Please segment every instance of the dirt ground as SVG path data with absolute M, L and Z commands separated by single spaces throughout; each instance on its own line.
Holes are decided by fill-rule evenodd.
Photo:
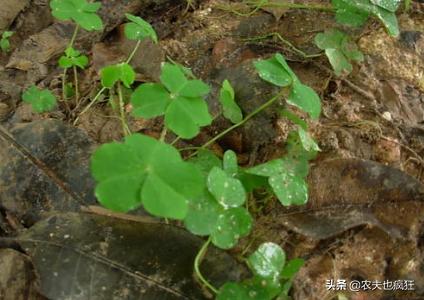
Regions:
M 333 13 L 318 10 L 298 9 L 248 12 L 252 9 L 241 1 L 219 0 L 194 1 L 190 7 L 185 1 L 153 0 L 102 1 L 101 15 L 106 26 L 103 33 L 80 33 L 75 46 L 90 57 L 90 68 L 80 72 L 80 103 L 60 101 L 57 109 L 49 113 L 35 114 L 21 99 L 21 92 L 33 84 L 51 89 L 60 100 L 62 71 L 56 63 L 74 30 L 71 24 L 54 21 L 47 0 L 0 0 L 0 32 L 9 28 L 15 32 L 11 39 L 11 51 L 0 55 L 0 237 L 13 237 L 56 211 L 74 212 L 80 209 L 75 197 L 86 205 L 97 205 L 92 192 L 93 183 L 87 168 L 90 154 L 99 144 L 123 139 L 121 124 L 116 112 L 106 101 L 101 101 L 86 113 L 80 115 L 82 109 L 99 89 L 99 69 L 106 65 L 119 62 L 131 52 L 134 43 L 125 39 L 122 26 L 125 12 L 139 15 L 152 24 L 158 34 L 160 43 L 144 42 L 132 61 L 139 83 L 158 80 L 161 64 L 167 57 L 192 69 L 194 74 L 212 86 L 212 96 L 207 99 L 211 112 L 218 110 L 216 98 L 219 83 L 227 77 L 234 85 L 238 102 L 244 112 L 251 112 L 268 98 L 262 96 L 275 91 L 245 70 L 254 59 L 267 57 L 276 52 L 282 53 L 301 80 L 320 94 L 323 110 L 319 121 L 308 121 L 312 134 L 322 150 L 312 163 L 309 177 L 310 199 L 305 207 L 283 208 L 276 199 L 262 199 L 260 194 L 251 205 L 256 221 L 253 233 L 229 253 L 235 257 L 267 240 L 283 246 L 289 258 L 300 257 L 307 261 L 294 281 L 292 295 L 295 300 L 366 299 L 424 299 L 424 2 L 414 0 L 410 11 L 398 13 L 400 35 L 396 38 L 390 37 L 378 21 L 372 18 L 360 30 L 337 26 Z M 293 125 L 278 114 L 278 107 L 274 107 L 216 143 L 213 148 L 218 154 L 229 148 L 236 151 L 244 165 L 257 164 L 280 156 L 288 134 Z M 38 271 L 33 268 L 30 254 L 24 248 L 0 239 L 0 271 L 0 295 L 0 299 L 45 299 L 39 288 L 43 283 Z M 366 57 L 349 76 L 335 77 L 325 56 L 307 57 L 322 52 L 312 43 L 316 34 L 332 27 L 344 28 L 354 39 Z M 354 292 L 347 290 L 334 291 L 326 288 L 326 281 L 333 279 L 383 281 L 412 280 L 415 285 L 412 291 L 375 290 Z M 141 120 L 130 117 L 131 105 L 126 105 L 130 130 L 159 137 L 163 120 Z M 195 140 L 178 143 L 179 148 L 200 145 L 229 124 L 218 119 Z M 47 182 L 39 169 L 55 171 Z M 134 299 L 127 294 L 114 295 L 110 299 Z M 329 1 L 305 0 L 296 2 L 326 4 Z M 148 218 L 138 214 L 122 218 Z M 68 183 L 64 189 L 52 187 L 57 186 Z M 171 134 L 167 138 L 171 141 L 176 137 Z

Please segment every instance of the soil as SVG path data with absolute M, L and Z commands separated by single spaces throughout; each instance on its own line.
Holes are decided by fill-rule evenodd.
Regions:
M 11 51 L 0 55 L 0 269 L 8 270 L 0 275 L 0 299 L 44 299 L 39 291 L 40 281 L 23 249 L 1 242 L 1 237 L 12 237 L 57 211 L 78 212 L 84 206 L 95 205 L 93 182 L 89 172 L 89 156 L 98 145 L 124 138 L 117 111 L 103 98 L 85 114 L 80 113 L 99 90 L 99 71 L 103 66 L 121 61 L 132 51 L 134 43 L 126 40 L 123 31 L 124 13 L 139 15 L 152 24 L 158 34 L 159 44 L 144 41 L 132 60 L 138 83 L 158 80 L 161 64 L 167 57 L 189 68 L 213 88 L 207 99 L 211 114 L 216 115 L 220 109 L 217 97 L 222 79 L 229 79 L 234 87 L 238 103 L 246 116 L 278 91 L 257 77 L 252 64 L 255 59 L 268 57 L 276 52 L 281 52 L 302 82 L 312 87 L 321 97 L 323 110 L 319 120 L 310 122 L 301 111 L 294 111 L 307 122 L 322 151 L 312 163 L 309 177 L 310 199 L 305 207 L 284 208 L 274 199 L 264 201 L 259 195 L 250 205 L 257 221 L 253 233 L 230 252 L 235 257 L 265 241 L 275 242 L 284 248 L 289 258 L 302 257 L 306 263 L 294 280 L 291 295 L 295 300 L 368 299 L 424 299 L 424 1 L 413 1 L 411 10 L 398 12 L 400 35 L 396 38 L 390 37 L 378 21 L 371 19 L 360 29 L 340 27 L 331 12 L 303 9 L 277 10 L 260 10 L 242 15 L 236 12 L 249 12 L 249 7 L 243 1 L 215 0 L 194 1 L 191 7 L 184 1 L 154 0 L 102 1 L 100 14 L 105 24 L 104 33 L 80 33 L 75 46 L 90 57 L 90 68 L 79 72 L 81 101 L 60 101 L 54 112 L 34 114 L 29 105 L 21 101 L 21 92 L 33 84 L 52 90 L 61 99 L 62 70 L 57 67 L 57 60 L 69 41 L 74 28 L 69 22 L 56 22 L 51 15 L 47 0 L 0 0 L 0 32 L 12 29 Z M 281 156 L 287 136 L 294 125 L 278 114 L 287 105 L 282 100 L 212 145 L 216 154 L 232 148 L 246 167 Z M 342 28 L 352 36 L 366 57 L 348 76 L 335 77 L 325 56 L 307 57 L 321 52 L 312 42 L 317 33 L 333 27 Z M 325 282 L 331 279 L 362 280 L 414 280 L 414 291 L 386 291 L 380 290 L 356 292 L 327 290 Z M 159 137 L 162 131 L 163 119 L 141 120 L 130 117 L 131 105 L 126 105 L 129 130 Z M 177 147 L 191 147 L 200 145 L 230 125 L 224 118 L 219 117 L 194 140 L 177 142 Z M 306 0 L 300 3 L 328 4 L 328 1 Z M 171 132 L 165 139 L 170 142 L 176 138 Z M 293 45 L 281 42 L 275 32 Z M 8 288 L 11 281 L 20 283 L 12 289 Z M 15 272 L 9 271 L 12 264 L 16 266 Z M 136 211 L 137 218 L 145 214 Z

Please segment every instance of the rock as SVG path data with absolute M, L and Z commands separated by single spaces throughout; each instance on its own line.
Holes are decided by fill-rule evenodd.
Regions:
M 29 0 L 1 0 L 0 3 L 1 10 L 0 11 L 0 32 L 7 30 L 9 26 L 21 11 L 29 4 Z
M 390 139 L 382 138 L 378 140 L 374 146 L 374 151 L 376 158 L 377 161 L 384 163 L 392 164 L 396 163 L 400 163 L 401 159 L 401 147 L 397 139 Z

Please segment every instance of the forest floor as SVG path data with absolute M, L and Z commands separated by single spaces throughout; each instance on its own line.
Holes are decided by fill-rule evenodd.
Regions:
M 311 87 L 320 95 L 323 107 L 320 120 L 307 122 L 322 151 L 312 163 L 308 179 L 310 195 L 308 205 L 284 209 L 276 199 L 257 199 L 249 205 L 257 221 L 251 234 L 229 253 L 236 258 L 243 251 L 249 252 L 262 242 L 271 241 L 280 245 L 290 258 L 300 257 L 307 261 L 293 282 L 292 298 L 297 300 L 364 299 L 424 299 L 424 2 L 415 1 L 411 10 L 398 13 L 400 37 L 391 37 L 377 20 L 371 19 L 360 29 L 344 28 L 357 43 L 366 58 L 347 76 L 335 77 L 325 55 L 314 44 L 315 34 L 337 26 L 333 13 L 316 9 L 255 10 L 240 1 L 219 0 L 197 1 L 188 6 L 185 1 L 151 0 L 103 1 L 102 17 L 106 26 L 102 34 L 81 33 L 76 41 L 76 47 L 91 58 L 89 68 L 80 72 L 80 98 L 78 104 L 72 99 L 61 101 L 54 111 L 41 114 L 32 113 L 30 105 L 21 101 L 21 93 L 33 84 L 52 90 L 59 100 L 62 96 L 61 85 L 62 71 L 56 63 L 72 35 L 72 26 L 53 20 L 47 0 L 0 0 L 0 32 L 12 29 L 11 51 L 0 55 L 0 237 L 13 237 L 42 220 L 50 220 L 57 211 L 82 213 L 77 198 L 104 219 L 92 221 L 69 214 L 61 225 L 81 222 L 87 229 L 83 232 L 95 240 L 90 234 L 102 223 L 107 227 L 109 216 L 137 222 L 151 219 L 143 214 L 123 215 L 113 214 L 97 206 L 93 193 L 94 184 L 88 168 L 90 154 L 99 144 L 122 140 L 123 134 L 118 112 L 104 98 L 85 113 L 80 113 L 98 91 L 100 69 L 106 65 L 120 62 L 130 53 L 134 43 L 125 39 L 123 32 L 124 12 L 140 15 L 152 25 L 160 38 L 158 44 L 144 41 L 132 61 L 139 83 L 158 80 L 162 62 L 169 58 L 191 69 L 194 74 L 212 86 L 212 95 L 216 94 L 223 79 L 228 78 L 235 88 L 238 102 L 244 112 L 250 112 L 264 101 L 262 87 L 255 86 L 258 80 L 239 70 L 256 59 L 268 57 L 277 52 L 282 53 L 301 81 Z M 93 296 L 86 298 L 82 285 L 66 283 L 69 277 L 51 270 L 34 270 L 31 262 L 35 251 L 46 251 L 53 260 L 62 260 L 68 248 L 52 250 L 39 247 L 26 253 L 25 246 L 0 241 L 0 271 L 0 290 L 0 299 L 43 299 L 56 294 L 58 299 L 64 299 L 56 289 L 70 284 L 75 290 L 72 299 L 101 299 Z M 278 109 L 267 111 L 214 144 L 211 148 L 219 155 L 228 148 L 236 151 L 241 164 L 246 166 L 260 163 L 280 156 L 292 124 L 278 114 Z M 334 291 L 326 288 L 326 281 L 332 279 L 382 281 L 412 280 L 415 286 L 413 291 L 374 290 L 354 292 L 348 290 Z M 126 106 L 128 124 L 131 131 L 160 137 L 163 119 L 142 120 L 131 117 L 131 104 Z M 128 267 L 133 279 L 118 278 L 121 293 L 102 299 L 131 299 L 131 288 L 122 289 L 138 280 L 128 260 L 115 256 L 112 260 Z M 218 120 L 211 128 L 205 129 L 197 139 L 176 143 L 180 148 L 201 145 L 226 125 Z M 85 242 L 78 245 L 85 250 L 103 245 Z M 218 109 L 213 96 L 207 99 L 212 112 Z M 84 282 L 84 274 L 77 273 L 71 280 Z M 328 4 L 328 1 L 305 0 L 306 4 Z M 98 277 L 105 276 L 113 283 L 112 276 L 103 269 Z M 159 229 L 160 242 L 171 243 Z M 147 238 L 151 243 L 150 248 L 163 246 Z M 182 233 L 182 238 L 198 244 Z M 170 134 L 166 137 L 171 141 L 176 137 Z M 116 251 L 125 251 L 114 245 Z

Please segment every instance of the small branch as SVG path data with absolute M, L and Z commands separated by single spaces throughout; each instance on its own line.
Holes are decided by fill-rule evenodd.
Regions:
M 210 236 L 208 239 L 203 245 L 196 256 L 194 263 L 194 267 L 195 273 L 199 280 L 200 280 L 202 284 L 208 288 L 216 294 L 218 293 L 218 290 L 210 283 L 204 278 L 200 271 L 199 267 L 202 260 L 203 259 L 211 240 Z
M 129 56 L 125 63 L 129 64 L 132 59 L 140 46 L 141 42 L 140 40 L 138 41 L 137 42 L 133 50 Z

